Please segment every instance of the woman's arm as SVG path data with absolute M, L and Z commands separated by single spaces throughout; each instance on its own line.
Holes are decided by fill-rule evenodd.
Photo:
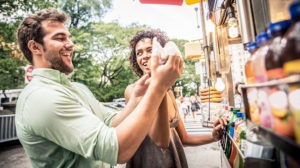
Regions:
M 180 120 L 178 126 L 177 125 L 176 130 L 180 138 L 183 145 L 186 146 L 193 146 L 207 144 L 215 141 L 215 140 L 212 135 L 196 136 L 192 136 L 187 134 L 186 130 L 183 123 L 181 119 Z
M 176 130 L 181 140 L 183 145 L 189 146 L 193 146 L 207 144 L 216 141 L 220 140 L 225 131 L 225 126 L 227 125 L 228 119 L 226 118 L 221 118 L 217 120 L 213 123 L 214 127 L 211 135 L 195 136 L 188 135 L 185 128 L 183 123 L 181 119 L 180 118 L 179 124 L 176 128 Z

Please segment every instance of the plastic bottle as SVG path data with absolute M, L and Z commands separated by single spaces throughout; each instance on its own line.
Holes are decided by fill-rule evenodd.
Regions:
M 231 133 L 230 130 L 231 132 L 231 127 L 232 123 L 234 123 L 237 119 L 237 114 L 239 111 L 239 109 L 233 108 L 232 113 L 233 111 L 233 114 L 228 124 L 228 129 L 229 133 Z
M 234 121 L 235 121 L 237 117 L 236 115 L 238 111 L 238 109 L 236 109 L 230 108 L 230 109 L 233 113 L 231 118 L 228 124 L 227 129 L 227 133 L 231 134 L 230 133 L 230 127 Z M 232 143 L 229 137 L 228 138 L 226 143 L 226 147 L 225 154 L 229 160 L 229 158 L 232 150 Z
M 247 45 L 248 53 L 249 51 L 250 55 L 245 65 L 245 69 L 246 83 L 248 84 L 252 84 L 256 83 L 255 78 L 253 67 L 253 57 L 256 52 L 258 48 L 257 42 L 252 42 Z M 257 108 L 255 108 L 257 103 L 256 92 L 256 88 L 250 88 L 248 89 L 247 90 L 247 95 L 249 104 L 250 118 L 253 122 L 258 123 L 260 122 L 259 115 L 259 109 Z
M 289 7 L 292 22 L 291 26 L 287 32 L 285 37 L 283 41 L 284 45 L 284 47 L 282 53 L 282 57 L 284 69 L 286 75 L 300 74 L 300 47 L 299 43 L 300 37 L 300 9 L 299 11 L 300 2 L 295 2 Z
M 283 40 L 282 39 L 283 43 L 284 46 L 282 50 L 281 56 L 283 63 L 284 71 L 286 75 L 286 76 L 299 75 L 300 75 L 300 2 L 298 1 L 293 3 L 292 3 L 289 8 L 292 24 L 290 28 L 288 30 Z M 296 140 L 300 145 L 300 102 L 299 104 L 300 96 L 300 85 L 299 83 L 297 84 L 290 84 L 288 90 L 288 94 L 289 109 L 291 110 L 292 114 L 294 117 L 294 127 L 296 139 Z
M 229 158 L 229 162 L 233 168 L 233 165 L 239 165 L 239 155 L 235 145 L 233 143 L 231 147 L 232 149 L 232 151 Z M 233 139 L 236 142 L 234 138 L 235 129 L 240 122 L 243 121 L 242 114 L 241 112 L 237 112 L 236 116 L 237 116 L 235 120 L 231 123 L 230 131 L 230 135 Z M 237 111 L 238 111 L 238 109 L 234 109 Z
M 243 113 L 239 112 L 237 112 L 237 118 L 235 122 L 234 127 L 231 127 L 230 134 L 235 141 L 236 141 L 236 130 L 241 121 L 243 121 L 243 116 L 242 118 Z
M 245 65 L 245 69 L 246 83 L 248 84 L 252 84 L 256 83 L 255 81 L 254 70 L 253 72 L 252 58 L 255 53 L 257 50 L 258 49 L 257 42 L 252 42 L 247 45 L 247 49 L 250 54 L 249 59 L 248 57 L 247 61 Z
M 272 38 L 273 38 L 269 48 L 269 50 L 266 56 L 265 61 L 268 76 L 268 80 L 276 80 L 286 77 L 283 68 L 283 62 L 281 56 L 283 46 L 282 40 L 287 30 L 291 24 L 291 20 L 285 20 L 278 22 L 269 24 L 269 27 Z M 279 134 L 290 137 L 294 137 L 293 121 L 293 117 L 288 108 L 288 98 L 285 90 L 278 86 L 268 87 L 268 94 L 269 100 L 272 110 L 274 127 L 274 131 Z
M 252 54 L 251 58 L 246 64 L 245 71 L 247 68 L 247 72 L 249 75 L 249 82 L 252 83 L 255 81 L 257 83 L 266 82 L 267 78 L 263 57 L 267 50 L 268 39 L 269 40 L 270 39 L 267 33 L 262 33 L 257 36 L 257 40 L 256 45 L 252 44 L 253 49 L 251 54 Z M 260 124 L 261 122 L 260 116 L 261 112 L 259 105 L 258 91 L 256 88 L 252 88 L 247 90 L 247 95 L 249 103 L 250 110 L 250 119 L 255 123 Z M 255 80 L 251 79 L 251 75 L 253 76 L 254 74 L 254 79 Z M 252 72 L 251 71 L 253 70 L 253 74 L 251 74 Z M 251 48 L 249 45 L 249 49 Z
M 258 49 L 254 55 L 253 60 L 253 66 L 255 78 L 255 82 L 260 83 L 267 82 L 267 75 L 265 65 L 265 57 L 269 49 L 270 39 L 269 35 L 265 32 L 260 34 L 257 37 L 257 41 L 260 48 Z M 249 98 L 252 102 L 249 104 L 254 103 L 258 103 L 253 105 L 252 104 L 253 108 L 253 112 L 260 110 L 260 116 L 259 121 L 262 126 L 268 128 L 272 129 L 273 127 L 273 121 L 271 107 L 268 98 L 268 88 L 264 87 L 265 88 L 258 88 L 257 91 L 257 102 L 253 102 L 253 98 Z M 255 108 L 257 108 L 256 104 L 257 106 L 258 104 L 258 109 L 254 109 Z M 251 119 L 252 121 L 252 117 L 251 115 Z
M 267 72 L 268 80 L 275 80 L 280 79 L 285 77 L 285 75 L 283 69 L 283 63 L 281 59 L 280 60 L 280 55 L 282 51 L 282 45 L 281 41 L 288 28 L 289 28 L 291 24 L 291 20 L 286 20 L 282 21 L 273 23 L 270 23 L 269 26 L 270 35 L 272 38 L 271 42 L 269 46 L 269 49 L 265 57 L 265 65 Z
M 236 142 L 239 148 L 241 149 L 241 145 L 242 141 L 246 139 L 246 134 L 247 128 L 245 118 L 243 118 L 243 121 L 242 121 L 237 125 L 236 132 L 235 136 Z
M 265 65 L 265 57 L 268 50 L 269 46 L 268 46 L 270 38 L 268 34 L 265 31 L 257 36 L 257 44 L 259 47 L 259 48 L 255 53 L 252 58 L 253 63 L 253 67 L 255 78 L 256 83 L 262 83 L 267 81 L 267 75 Z

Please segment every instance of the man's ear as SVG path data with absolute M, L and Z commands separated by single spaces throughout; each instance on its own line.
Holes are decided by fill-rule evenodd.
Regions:
M 30 40 L 27 45 L 29 49 L 32 53 L 32 55 L 41 55 L 43 50 L 43 49 L 42 45 L 38 43 L 33 40 Z

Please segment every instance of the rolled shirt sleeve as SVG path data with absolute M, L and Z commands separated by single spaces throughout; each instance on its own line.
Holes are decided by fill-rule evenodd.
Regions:
M 112 165 L 117 165 L 118 147 L 118 141 L 116 131 L 116 129 L 108 126 L 105 122 L 111 124 L 114 114 L 103 111 L 103 114 L 99 116 L 95 114 L 87 107 L 75 96 L 68 95 L 68 93 L 61 91 L 52 91 L 46 88 L 39 88 L 30 95 L 27 100 L 24 107 L 29 114 L 26 115 L 30 128 L 35 135 L 38 135 L 47 139 L 66 149 L 83 156 L 88 159 L 99 160 L 106 162 Z M 98 106 L 100 106 L 94 111 L 103 110 L 99 104 Z
M 95 98 L 93 94 L 85 85 L 79 83 L 73 82 L 74 86 L 84 94 L 87 95 L 93 99 L 89 100 L 89 104 L 94 107 L 92 109 L 95 115 L 101 118 L 103 118 L 103 122 L 107 125 L 111 127 L 113 120 L 113 119 L 117 113 L 114 113 L 109 111 L 105 109 L 103 105 L 99 103 L 97 99 Z

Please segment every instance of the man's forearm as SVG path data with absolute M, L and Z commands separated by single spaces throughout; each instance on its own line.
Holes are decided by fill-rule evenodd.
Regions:
M 131 158 L 149 131 L 153 121 L 157 113 L 159 106 L 162 101 L 164 95 L 165 95 L 166 91 L 162 90 L 159 86 L 152 86 L 150 85 L 145 95 L 140 102 L 136 107 L 133 112 L 129 113 L 128 117 L 125 118 L 117 127 L 117 133 L 119 144 L 119 153 L 118 160 L 120 163 L 125 162 L 130 158 Z
M 168 101 L 168 95 L 166 94 L 163 99 L 161 104 L 160 105 L 158 113 L 155 118 L 155 119 L 152 124 L 151 128 L 149 132 L 149 135 L 152 140 L 157 146 L 166 148 L 167 147 L 169 146 L 170 136 L 170 125 L 169 120 Z

